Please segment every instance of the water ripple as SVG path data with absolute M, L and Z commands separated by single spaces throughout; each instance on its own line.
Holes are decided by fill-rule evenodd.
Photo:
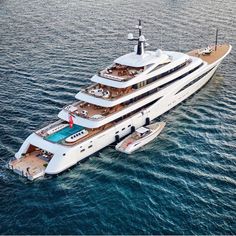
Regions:
M 18 149 L 26 137 L 36 129 L 54 120 L 63 106 L 75 100 L 74 95 L 84 86 L 90 84 L 89 78 L 117 57 L 132 50 L 134 45 L 126 42 L 126 34 L 132 30 L 136 20 L 142 18 L 144 27 L 143 31 L 149 40 L 151 51 L 159 48 L 186 52 L 194 48 L 214 43 L 215 28 L 219 27 L 219 42 L 229 41 L 235 49 L 235 26 L 233 19 L 236 11 L 236 5 L 232 0 L 223 2 L 219 0 L 200 2 L 196 0 L 186 1 L 144 1 L 131 0 L 123 1 L 93 1 L 63 1 L 45 0 L 32 2 L 25 0 L 19 2 L 11 1 L 0 1 L 0 45 L 0 80 L 0 127 L 1 131 L 0 146 L 0 184 L 2 191 L 0 198 L 1 207 L 0 216 L 0 233 L 5 234 L 236 234 L 235 170 L 236 124 L 235 68 L 236 62 L 235 50 L 226 59 L 210 82 L 200 91 L 180 105 L 163 115 L 162 119 L 167 122 L 166 128 L 156 140 L 129 156 L 116 152 L 112 146 L 92 155 L 88 161 L 54 178 L 40 179 L 32 183 L 8 171 L 5 165 Z

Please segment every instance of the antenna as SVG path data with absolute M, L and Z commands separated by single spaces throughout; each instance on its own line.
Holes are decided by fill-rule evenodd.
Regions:
M 161 49 L 163 45 L 162 44 L 162 25 L 161 28 L 161 41 L 160 45 L 161 43 Z
M 144 52 L 144 46 L 148 46 L 148 44 L 144 42 L 146 42 L 146 41 L 145 37 L 142 34 L 142 29 L 141 20 L 139 20 L 139 24 L 135 26 L 137 27 L 134 28 L 137 28 L 139 32 L 139 34 L 138 38 L 134 38 L 133 34 L 131 33 L 128 34 L 128 40 L 133 41 L 138 41 L 138 45 L 136 46 L 137 50 L 136 51 L 138 55 L 142 55 Z
M 139 38 L 142 34 L 142 31 L 141 33 L 142 28 L 141 24 L 141 20 L 139 18 L 139 23 L 138 27 L 139 31 Z
M 215 52 L 217 50 L 218 36 L 218 28 L 216 28 L 216 32 L 215 45 Z

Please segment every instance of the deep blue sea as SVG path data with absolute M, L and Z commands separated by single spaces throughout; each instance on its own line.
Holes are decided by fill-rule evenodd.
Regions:
M 69 0 L 0 0 L 0 234 L 236 234 L 236 47 L 236 0 L 203 0 Z M 200 91 L 162 117 L 167 123 L 166 127 L 157 139 L 130 156 L 116 152 L 112 146 L 108 147 L 93 155 L 84 163 L 57 177 L 31 182 L 7 170 L 6 164 L 29 134 L 51 121 L 55 121 L 58 113 L 65 105 L 75 101 L 75 95 L 81 87 L 90 84 L 89 78 L 99 70 L 110 64 L 117 57 L 133 50 L 134 45 L 126 40 L 127 33 L 136 31 L 133 27 L 140 17 L 143 21 L 143 33 L 149 40 L 149 49 L 177 50 L 184 52 L 214 43 L 215 37 L 215 28 L 219 27 L 219 42 L 230 42 L 233 47 L 231 54 L 226 58 L 211 81 Z

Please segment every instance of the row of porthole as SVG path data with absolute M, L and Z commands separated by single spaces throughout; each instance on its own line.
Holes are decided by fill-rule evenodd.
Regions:
M 88 148 L 92 148 L 93 146 L 94 145 L 89 145 Z M 84 149 L 83 149 L 79 152 L 84 152 L 86 150 Z M 63 156 L 67 155 L 65 154 L 64 152 Z M 83 146 L 79 147 L 82 148 L 82 147 Z
M 83 149 L 79 152 L 84 152 L 86 150 L 84 149 Z M 129 124 L 128 127 L 129 129 L 131 126 L 131 124 Z M 94 145 L 90 145 L 90 146 L 87 147 L 90 148 Z M 116 134 L 120 133 L 118 132 L 120 131 L 116 131 Z M 122 128 L 122 131 L 126 129 L 124 128 Z M 82 147 L 83 146 L 79 147 L 82 148 Z
M 93 146 L 94 145 L 90 145 L 89 147 L 88 145 L 88 148 L 92 148 Z M 84 152 L 86 150 L 84 149 L 83 149 L 79 152 Z
M 132 124 L 128 125 L 128 128 L 132 127 L 131 126 L 131 125 Z M 115 134 L 118 134 L 119 132 L 120 131 L 116 131 Z M 126 128 L 122 128 L 122 131 L 126 130 L 124 129 Z
M 78 133 L 72 136 L 71 135 L 71 139 L 75 138 L 85 133 L 83 132 L 85 131 L 82 131 Z

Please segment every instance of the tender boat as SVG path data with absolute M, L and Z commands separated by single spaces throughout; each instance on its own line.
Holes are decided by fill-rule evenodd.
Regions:
M 164 122 L 157 122 L 159 123 L 154 123 L 149 125 L 138 128 L 135 132 L 131 134 L 123 140 L 117 144 L 115 148 L 119 151 L 128 154 L 130 154 L 148 143 L 151 141 L 160 134 L 160 133 L 165 126 L 166 123 Z

